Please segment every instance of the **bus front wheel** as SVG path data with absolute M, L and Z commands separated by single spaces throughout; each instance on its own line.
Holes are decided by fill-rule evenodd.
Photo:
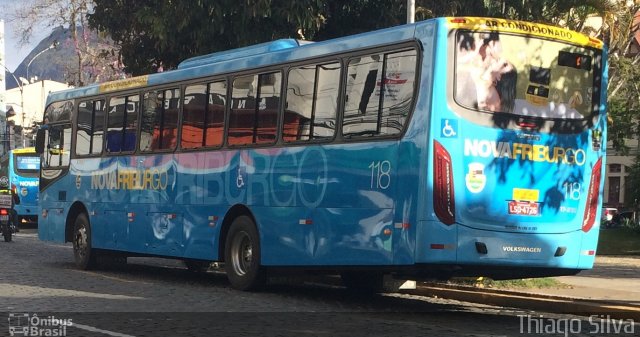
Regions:
M 73 246 L 75 262 L 77 267 L 83 270 L 87 270 L 96 267 L 96 252 L 92 249 L 91 236 L 91 228 L 86 214 L 80 213 L 76 219 L 74 224 L 73 241 Z
M 264 285 L 266 281 L 266 276 L 264 271 L 260 264 L 260 242 L 258 232 L 254 223 L 250 217 L 246 216 L 240 216 L 233 221 L 229 230 L 225 244 L 225 270 L 232 287 L 239 290 L 254 290 L 258 289 Z

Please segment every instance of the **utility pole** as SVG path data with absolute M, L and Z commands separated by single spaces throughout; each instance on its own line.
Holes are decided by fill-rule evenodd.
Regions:
M 53 49 L 58 45 L 56 44 L 58 43 L 54 42 L 47 48 L 41 51 L 32 58 L 31 59 L 28 63 L 26 67 L 26 78 L 28 82 L 28 83 L 32 83 L 32 79 L 29 76 L 29 68 L 31 64 L 32 64 L 34 60 L 47 51 Z
M 407 0 L 407 23 L 414 23 L 415 21 L 415 0 Z
M 6 130 L 8 130 L 8 120 L 6 112 L 5 95 L 6 88 L 5 73 L 0 76 L 0 113 L 4 115 L 4 119 L 3 123 L 0 123 L 0 132 L 5 132 L 4 137 L 2 137 L 2 147 L 3 151 L 2 154 L 7 153 L 9 150 L 6 140 L 8 140 L 8 134 L 6 134 Z M 4 24 L 4 20 L 0 20 L 0 61 L 1 69 L 5 69 L 5 47 Z

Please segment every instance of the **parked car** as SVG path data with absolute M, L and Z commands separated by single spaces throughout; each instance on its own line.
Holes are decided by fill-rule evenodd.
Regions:
M 622 226 L 626 221 L 630 221 L 634 220 L 638 221 L 638 217 L 636 216 L 634 211 L 621 211 L 623 212 L 619 212 L 613 216 L 612 220 L 608 223 L 608 228 L 618 227 Z
M 616 208 L 609 207 L 605 207 L 602 209 L 601 222 L 601 226 L 603 226 L 607 228 L 609 228 L 613 219 L 614 215 L 618 213 Z

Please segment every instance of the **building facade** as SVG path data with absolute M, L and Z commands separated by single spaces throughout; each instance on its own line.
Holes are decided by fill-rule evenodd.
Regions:
M 7 114 L 7 122 L 9 126 L 5 132 L 9 141 L 8 149 L 33 146 L 33 137 L 35 134 L 31 128 L 34 123 L 39 123 L 42 121 L 47 95 L 51 92 L 63 90 L 71 87 L 64 83 L 48 80 L 43 80 L 32 83 L 26 83 L 18 87 L 5 91 L 5 102 Z

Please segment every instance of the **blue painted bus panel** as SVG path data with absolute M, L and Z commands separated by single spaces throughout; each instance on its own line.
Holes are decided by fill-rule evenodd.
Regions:
M 210 230 L 212 218 L 218 219 L 214 227 L 219 226 L 229 207 L 235 204 L 245 204 L 250 206 L 266 239 L 264 245 L 275 256 L 290 256 L 291 242 L 308 242 L 308 230 L 278 231 L 280 226 L 309 227 L 319 241 L 328 246 L 324 252 L 310 255 L 309 264 L 336 263 L 349 255 L 348 263 L 369 264 L 369 255 L 384 252 L 376 261 L 393 264 L 392 231 L 396 222 L 394 218 L 395 203 L 392 197 L 395 193 L 393 168 L 397 165 L 394 142 L 375 143 L 375 151 L 348 151 L 332 146 L 323 146 L 312 148 L 284 148 L 276 150 L 241 150 L 204 153 L 170 154 L 152 157 L 139 156 L 78 160 L 69 173 L 46 191 L 50 197 L 57 188 L 64 190 L 66 185 L 77 190 L 78 200 L 85 198 L 101 200 L 85 204 L 89 209 L 91 222 L 95 224 L 94 239 L 96 248 L 105 248 L 183 257 L 184 251 L 213 252 L 207 258 L 218 257 L 214 238 L 218 230 Z M 208 233 L 212 237 L 197 240 L 188 234 L 193 232 Z M 383 177 L 378 181 L 377 165 L 384 161 Z M 265 264 L 276 263 L 268 252 L 263 258 Z M 285 214 L 296 214 L 297 218 L 284 217 Z M 405 247 L 404 251 L 412 251 L 412 247 Z M 346 161 L 332 158 L 351 158 Z M 310 225 L 303 224 L 307 220 L 312 221 Z M 287 218 L 288 223 L 278 223 Z M 403 240 L 405 245 L 412 241 Z
M 595 163 L 604 157 L 605 149 L 593 150 L 593 130 L 605 130 L 604 102 L 594 125 L 573 134 L 554 134 L 483 125 L 470 118 L 462 117 L 448 99 L 453 79 L 450 70 L 450 33 L 444 18 L 360 35 L 208 64 L 205 57 L 188 60 L 183 69 L 148 76 L 148 85 L 154 85 L 295 61 L 403 41 L 420 41 L 422 62 L 418 95 L 408 128 L 401 139 L 295 146 L 288 144 L 276 147 L 124 156 L 72 160 L 69 174 L 47 187 L 41 202 L 50 213 L 39 233 L 42 239 L 64 241 L 64 224 L 71 205 L 78 201 L 87 208 L 94 230 L 93 247 L 185 258 L 219 260 L 221 226 L 231 207 L 238 205 L 248 208 L 255 219 L 261 238 L 261 263 L 268 266 L 369 266 L 412 265 L 420 263 L 501 266 L 528 266 L 574 268 L 591 268 L 598 234 L 598 224 L 586 233 L 581 230 L 589 184 Z M 434 206 L 434 142 L 439 143 L 451 156 L 455 214 L 454 224 L 446 225 L 436 217 Z M 571 162 L 558 155 L 551 161 L 533 160 L 533 153 L 513 155 L 524 146 L 553 152 L 556 147 L 573 154 Z M 69 90 L 50 95 L 49 101 L 77 97 L 81 94 L 98 94 L 99 86 Z M 535 214 L 511 214 L 522 198 L 539 204 Z M 559 246 L 567 250 L 563 256 L 553 256 Z M 487 254 L 478 251 L 478 241 L 487 247 Z M 601 201 L 603 178 L 598 182 Z M 602 84 L 605 89 L 606 65 Z

